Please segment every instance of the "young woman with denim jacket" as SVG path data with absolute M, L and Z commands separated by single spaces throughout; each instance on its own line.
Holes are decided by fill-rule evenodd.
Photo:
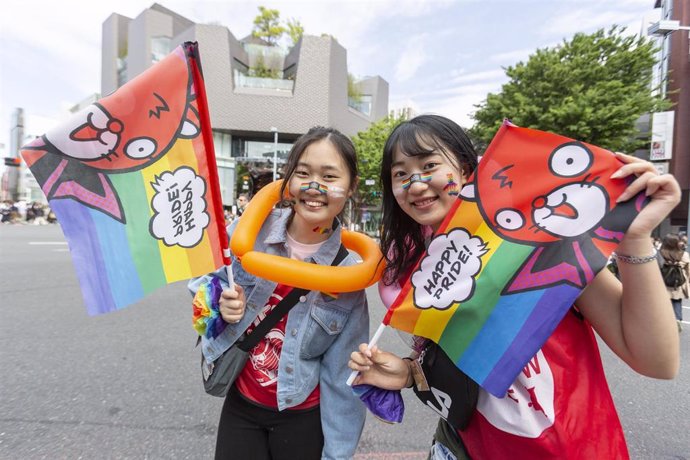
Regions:
M 459 400 L 446 397 L 441 407 L 427 399 L 426 403 L 445 417 L 458 407 L 470 417 L 459 417 L 454 427 L 442 421 L 437 431 L 430 458 L 514 459 L 521 458 L 628 458 L 624 436 L 608 389 L 592 328 L 618 357 L 640 374 L 661 379 L 673 378 L 679 369 L 679 340 L 665 287 L 656 262 L 650 233 L 680 201 L 680 188 L 673 176 L 658 174 L 651 163 L 624 154 L 616 154 L 623 164 L 611 177 L 633 179 L 619 199 L 627 200 L 643 190 L 651 200 L 634 219 L 618 248 L 620 282 L 607 270 L 602 270 L 577 298 L 572 312 L 566 315 L 552 335 L 533 359 L 542 365 L 540 378 L 533 371 L 527 382 L 528 366 L 503 398 L 496 398 L 482 389 L 470 391 L 467 377 L 454 367 L 444 369 L 438 381 L 452 381 L 449 387 L 467 389 L 466 395 L 458 391 Z M 456 194 L 446 192 L 447 177 L 456 177 L 461 187 L 477 165 L 477 157 L 469 138 L 457 124 L 441 116 L 422 115 L 399 125 L 387 140 L 382 158 L 383 216 L 382 250 L 389 260 L 383 279 L 382 298 L 386 304 L 393 299 L 423 253 L 431 235 L 441 224 L 456 200 Z M 415 341 L 415 359 L 404 359 L 374 347 L 369 351 L 364 343 L 351 356 L 350 367 L 360 373 L 354 384 L 368 384 L 392 391 L 425 383 L 432 387 L 443 359 L 427 360 L 424 368 L 424 356 L 434 345 L 423 339 Z M 534 386 L 527 388 L 526 383 L 542 385 L 544 401 L 554 401 L 553 414 L 537 403 Z M 593 411 L 580 410 L 585 401 Z M 465 401 L 472 394 L 475 401 Z M 421 400 L 423 392 L 415 391 Z
M 287 459 L 347 459 L 354 455 L 365 419 L 364 408 L 345 383 L 349 372 L 347 365 L 349 352 L 369 336 L 368 308 L 364 291 L 345 293 L 333 297 L 325 293 L 311 291 L 299 301 L 251 352 L 249 361 L 229 392 L 222 410 L 217 437 L 216 458 Z M 285 257 L 292 257 L 323 265 L 331 265 L 341 245 L 341 226 L 337 217 L 357 185 L 357 170 L 354 146 L 348 138 L 334 129 L 316 127 L 298 139 L 290 152 L 283 186 L 292 201 L 290 208 L 274 209 L 261 228 L 254 250 Z M 202 351 L 207 360 L 215 360 L 249 328 L 253 328 L 290 288 L 249 274 L 234 258 L 232 269 L 236 287 L 228 289 L 224 268 L 213 274 L 221 279 L 224 289 L 219 303 L 221 315 L 228 325 L 216 341 L 203 340 Z M 189 288 L 194 293 L 211 275 L 190 281 Z M 353 265 L 357 261 L 349 254 L 340 265 Z M 227 229 L 231 238 L 235 222 Z

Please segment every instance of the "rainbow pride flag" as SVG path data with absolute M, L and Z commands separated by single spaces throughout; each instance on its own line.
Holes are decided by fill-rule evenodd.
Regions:
M 616 206 L 616 200 L 628 182 L 609 178 L 622 164 L 611 152 L 554 134 L 517 127 L 506 121 L 492 141 L 474 174 L 463 188 L 457 201 L 384 318 L 384 324 L 433 340 L 441 347 L 460 369 L 495 396 L 502 397 L 525 365 L 538 351 L 584 288 L 607 263 L 608 258 L 645 202 L 643 194 Z
M 137 301 L 163 285 L 208 273 L 230 262 L 223 257 L 228 246 L 204 86 L 196 43 L 186 42 L 164 59 L 111 94 L 85 108 L 60 125 L 23 147 L 22 156 L 41 187 L 57 217 L 67 240 L 88 312 L 93 315 L 120 309 Z

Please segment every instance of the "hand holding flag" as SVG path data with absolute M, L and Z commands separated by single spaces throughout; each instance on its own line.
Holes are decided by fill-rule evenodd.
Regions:
M 605 265 L 609 255 L 622 239 L 626 230 L 645 203 L 644 193 L 622 204 L 616 201 L 630 181 L 610 177 L 622 164 L 612 152 L 556 135 L 519 127 L 505 123 L 498 132 L 450 213 L 440 227 L 410 278 L 384 318 L 384 324 L 436 341 L 461 370 L 494 395 L 501 397 L 528 360 L 536 353 L 584 288 Z

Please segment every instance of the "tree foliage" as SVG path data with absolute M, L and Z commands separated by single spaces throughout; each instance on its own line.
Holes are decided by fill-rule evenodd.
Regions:
M 252 32 L 252 36 L 266 40 L 271 46 L 275 46 L 286 30 L 284 26 L 280 24 L 280 12 L 276 9 L 270 9 L 263 6 L 258 6 L 260 12 L 253 21 L 254 25 Z
M 635 122 L 642 114 L 667 108 L 669 103 L 652 94 L 651 83 L 656 50 L 652 42 L 642 37 L 623 36 L 621 28 L 614 26 L 607 31 L 600 30 L 592 34 L 576 34 L 572 39 L 552 48 L 539 49 L 528 60 L 507 68 L 506 73 L 510 79 L 498 94 L 489 94 L 484 102 L 480 104 L 474 116 L 476 123 L 470 133 L 480 142 L 489 143 L 505 117 L 520 126 L 550 131 L 613 150 L 632 151 L 645 141 L 633 139 L 636 133 Z
M 277 69 L 270 67 L 266 64 L 265 59 L 262 55 L 258 55 L 255 63 L 253 67 L 249 69 L 248 74 L 253 77 L 275 79 L 280 77 L 280 73 Z
M 304 33 L 304 28 L 299 20 L 292 18 L 286 21 L 286 30 L 289 37 L 292 43 L 291 46 L 295 46 L 299 41 L 302 37 Z
M 363 94 L 357 83 L 356 79 L 354 75 L 348 72 L 348 98 L 358 103 L 361 102 Z
M 373 206 L 378 206 L 380 203 L 381 184 L 379 179 L 383 149 L 386 141 L 393 129 L 404 120 L 404 117 L 399 117 L 387 116 L 381 120 L 371 124 L 367 130 L 357 133 L 352 139 L 354 145 L 358 156 L 358 165 L 360 180 L 357 196 L 355 200 L 358 208 L 364 205 Z M 366 185 L 366 179 L 375 179 L 375 185 Z

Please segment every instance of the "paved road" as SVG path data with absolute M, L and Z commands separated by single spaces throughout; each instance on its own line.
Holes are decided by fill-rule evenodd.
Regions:
M 103 316 L 89 317 L 85 313 L 67 248 L 58 226 L 0 226 L 0 459 L 212 458 L 216 426 L 222 400 L 207 396 L 202 390 L 198 367 L 199 351 L 194 348 L 195 334 L 190 325 L 189 297 L 182 282 L 161 289 L 135 306 Z M 608 351 L 603 352 L 610 383 L 634 459 L 690 459 L 690 324 L 682 335 L 683 365 L 680 376 L 669 383 L 642 378 L 614 359 Z M 356 459 L 423 459 L 436 422 L 434 415 L 407 395 L 407 413 L 403 424 L 394 426 L 368 419 Z M 394 331 L 385 332 L 381 345 L 401 353 L 406 347 Z M 384 311 L 374 291 L 369 292 L 374 330 Z

